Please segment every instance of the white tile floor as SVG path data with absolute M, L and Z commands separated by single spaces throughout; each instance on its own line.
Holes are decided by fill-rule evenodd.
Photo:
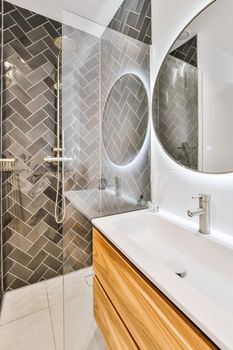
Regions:
M 9 350 L 97 350 L 105 350 L 104 346 L 93 317 L 92 304 L 93 289 L 92 286 L 92 268 L 86 268 L 76 272 L 74 272 L 63 277 L 59 277 L 42 282 L 6 293 L 3 302 L 0 320 L 0 349 Z

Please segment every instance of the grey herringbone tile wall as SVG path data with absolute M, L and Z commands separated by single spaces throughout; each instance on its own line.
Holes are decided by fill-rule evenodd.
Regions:
M 71 257 L 69 262 L 71 271 L 90 264 L 91 249 L 90 224 L 86 218 L 81 214 L 72 205 L 68 205 L 65 225 L 59 225 L 55 222 L 54 213 L 54 208 L 56 185 L 56 167 L 43 161 L 45 156 L 52 155 L 56 137 L 55 133 L 56 123 L 56 94 L 54 88 L 56 68 L 56 56 L 58 52 L 52 40 L 61 34 L 61 24 L 49 19 L 8 3 L 4 1 L 4 58 L 3 125 L 2 152 L 4 157 L 12 157 L 16 158 L 15 168 L 13 172 L 2 173 L 3 179 L 2 188 L 3 196 L 2 207 L 4 267 L 4 290 L 9 290 L 62 274 L 68 257 L 64 253 L 63 246 Z M 72 187 L 68 178 L 65 187 Z
M 149 97 L 150 76 L 149 72 L 150 66 L 149 54 L 150 50 L 150 46 L 123 34 L 107 29 L 101 39 L 101 47 L 100 51 L 101 57 L 101 113 L 103 117 L 111 89 L 119 79 L 126 74 L 132 73 L 139 77 L 145 86 Z M 118 166 L 111 161 L 106 151 L 104 143 L 102 141 L 101 164 L 101 176 L 107 180 L 108 188 L 114 192 L 115 179 L 120 177 L 121 187 L 121 193 L 123 198 L 129 199 L 127 206 L 116 198 L 108 205 L 111 206 L 114 213 L 125 211 L 135 210 L 138 198 L 142 198 L 146 201 L 150 199 L 150 134 L 149 125 L 143 125 L 147 130 L 146 138 L 142 147 L 135 159 L 131 162 L 122 166 Z M 106 206 L 105 200 L 103 195 L 101 204 L 103 208 Z M 113 137 L 110 143 L 115 144 Z M 139 116 L 143 119 L 143 114 Z
M 70 163 L 66 163 L 66 173 L 67 185 L 66 190 L 79 190 L 95 188 L 98 186 L 100 169 L 100 122 L 99 103 L 100 85 L 99 72 L 100 68 L 99 45 L 99 38 L 68 26 L 63 25 L 63 34 L 71 39 L 75 45 L 75 50 L 63 54 L 63 87 L 62 91 L 63 95 L 62 120 L 65 133 L 65 142 L 66 154 L 74 160 Z
M 139 77 L 131 73 L 130 74 L 126 74 L 119 78 L 109 93 L 105 106 L 103 117 L 103 141 L 106 152 L 110 159 L 114 163 L 118 165 L 126 165 L 132 162 L 140 151 L 143 145 L 147 131 L 149 106 L 148 101 L 147 91 L 143 83 Z
M 2 232 L 4 245 L 4 286 L 5 290 L 13 289 L 45 279 L 62 273 L 62 227 L 56 224 L 53 214 L 54 206 L 54 196 L 56 183 L 55 168 L 43 162 L 44 156 L 53 154 L 52 150 L 55 140 L 55 102 L 56 98 L 53 86 L 55 82 L 56 58 L 58 51 L 53 44 L 53 39 L 61 34 L 61 24 L 35 14 L 30 11 L 15 6 L 4 1 L 4 55 L 3 128 L 3 156 L 16 158 L 15 169 L 11 172 L 3 173 L 3 201 L 2 205 L 3 215 L 3 228 Z
M 67 200 L 66 222 L 62 225 L 55 224 L 54 209 L 56 185 L 56 167 L 43 161 L 45 156 L 52 155 L 56 136 L 56 93 L 54 89 L 56 66 L 56 56 L 58 52 L 53 43 L 53 39 L 61 33 L 61 24 L 4 1 L 4 83 L 3 136 L 2 140 L 3 156 L 16 158 L 15 168 L 13 172 L 2 173 L 3 178 L 2 189 L 3 194 L 2 209 L 3 213 L 4 283 L 5 290 L 13 289 L 45 279 L 78 269 L 91 264 L 92 252 L 91 222 L 77 208 L 77 202 Z M 122 178 L 122 194 L 134 199 L 134 203 L 126 204 L 114 195 L 111 213 L 136 209 L 135 202 L 142 194 L 146 200 L 150 197 L 149 142 L 148 135 L 136 163 L 117 171 L 105 156 L 100 159 L 100 148 L 104 152 L 100 143 L 100 128 L 101 116 L 100 103 L 103 106 L 111 88 L 119 77 L 123 74 L 132 72 L 138 74 L 148 88 L 149 84 L 149 46 L 129 37 L 110 30 L 105 33 L 105 37 L 100 40 L 79 31 L 70 28 L 64 33 L 74 37 L 78 49 L 70 53 L 63 52 L 63 116 L 62 121 L 65 132 L 65 141 L 66 155 L 74 158 L 70 164 L 66 163 L 65 180 L 66 191 L 76 192 L 94 190 L 99 186 L 100 164 L 103 168 L 102 175 L 107 177 L 109 189 L 114 177 L 118 176 Z M 95 205 L 100 205 L 97 198 Z M 109 209 L 109 202 L 105 205 Z M 100 102 L 100 91 L 102 98 Z
M 66 155 L 72 158 L 72 162 L 66 164 L 65 170 L 66 190 L 72 193 L 68 210 L 74 210 L 79 202 L 79 193 L 85 193 L 92 195 L 99 184 L 100 172 L 100 128 L 99 97 L 100 91 L 99 72 L 100 68 L 99 45 L 99 38 L 68 26 L 63 25 L 63 35 L 72 39 L 75 49 L 71 51 L 63 53 L 62 86 L 63 101 L 62 116 L 62 122 L 65 133 L 65 143 Z M 76 224 L 75 228 L 79 235 L 67 246 L 66 241 L 70 242 L 70 235 L 73 236 L 73 230 L 69 230 L 65 227 L 63 232 L 65 244 L 63 246 L 65 259 L 64 264 L 65 264 L 64 271 L 69 272 L 76 268 L 80 268 L 92 263 L 92 225 L 90 221 L 79 213 L 76 208 L 77 221 L 79 222 L 79 226 Z M 99 195 L 92 197 L 91 201 L 86 200 L 86 206 L 91 207 L 95 206 L 99 209 Z
M 113 18 L 109 25 L 109 29 L 110 28 L 127 35 L 133 38 L 143 42 L 147 44 L 151 44 L 151 0 L 124 0 L 122 4 Z
M 188 63 L 196 67 L 197 67 L 197 36 L 195 36 L 189 40 L 184 44 L 180 46 L 171 52 L 170 51 L 170 55 L 171 55 Z
M 197 169 L 198 165 L 198 73 L 197 68 L 178 59 L 170 55 L 168 55 L 163 65 L 158 78 L 156 88 L 156 92 L 153 98 L 153 113 L 156 132 L 161 143 L 167 152 L 178 162 L 190 168 Z

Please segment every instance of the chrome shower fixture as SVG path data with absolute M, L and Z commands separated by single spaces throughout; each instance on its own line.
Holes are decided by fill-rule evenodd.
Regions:
M 58 89 L 58 85 L 57 81 L 54 85 L 54 89 L 57 90 Z M 62 83 L 60 83 L 59 86 L 60 89 L 62 89 Z
M 5 172 L 9 171 L 13 171 L 14 170 L 14 166 L 15 160 L 14 158 L 4 158 L 0 159 L 0 171 Z
M 51 163 L 59 161 L 65 161 L 63 162 L 68 161 L 72 161 L 72 158 L 70 157 L 55 157 L 49 156 L 43 159 L 45 160 L 43 161 Z
M 54 41 L 55 46 L 60 50 L 57 56 L 57 80 L 54 87 L 57 92 L 57 99 L 56 108 L 57 112 L 56 117 L 57 126 L 56 135 L 56 145 L 53 149 L 55 156 L 53 157 L 49 156 L 43 159 L 45 162 L 56 163 L 57 169 L 57 186 L 56 190 L 55 211 L 55 219 L 58 224 L 60 224 L 65 220 L 66 210 L 65 191 L 64 187 L 65 181 L 65 173 L 64 162 L 68 161 L 72 161 L 72 158 L 67 157 L 66 158 L 64 154 L 65 150 L 64 145 L 65 143 L 64 130 L 62 130 L 61 124 L 60 101 L 62 84 L 60 82 L 60 55 L 63 49 L 65 51 L 70 51 L 76 48 L 75 42 L 71 39 L 65 36 L 61 37 L 57 37 Z M 61 196 L 61 200 L 59 200 L 59 193 Z M 60 163 L 61 165 L 61 175 L 60 172 Z M 62 133 L 62 139 L 60 136 Z M 61 181 L 61 187 L 59 186 Z
M 68 51 L 72 51 L 76 49 L 77 47 L 77 45 L 74 40 L 66 36 L 61 36 L 56 38 L 55 37 L 54 42 L 55 46 L 61 51 L 61 50 Z

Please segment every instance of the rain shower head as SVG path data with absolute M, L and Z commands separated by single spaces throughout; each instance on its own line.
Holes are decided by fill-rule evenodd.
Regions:
M 56 38 L 55 37 L 54 42 L 55 46 L 61 51 L 62 50 L 67 51 L 71 51 L 76 49 L 77 47 L 77 45 L 74 40 L 66 36 L 61 36 Z

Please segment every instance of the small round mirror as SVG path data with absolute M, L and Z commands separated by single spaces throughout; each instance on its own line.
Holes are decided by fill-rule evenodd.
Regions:
M 148 100 L 146 88 L 140 78 L 133 74 L 125 74 L 116 81 L 109 94 L 106 102 L 103 117 L 103 142 L 108 156 L 112 162 L 118 165 L 126 165 L 133 161 L 140 150 L 144 142 L 147 130 L 148 122 Z

